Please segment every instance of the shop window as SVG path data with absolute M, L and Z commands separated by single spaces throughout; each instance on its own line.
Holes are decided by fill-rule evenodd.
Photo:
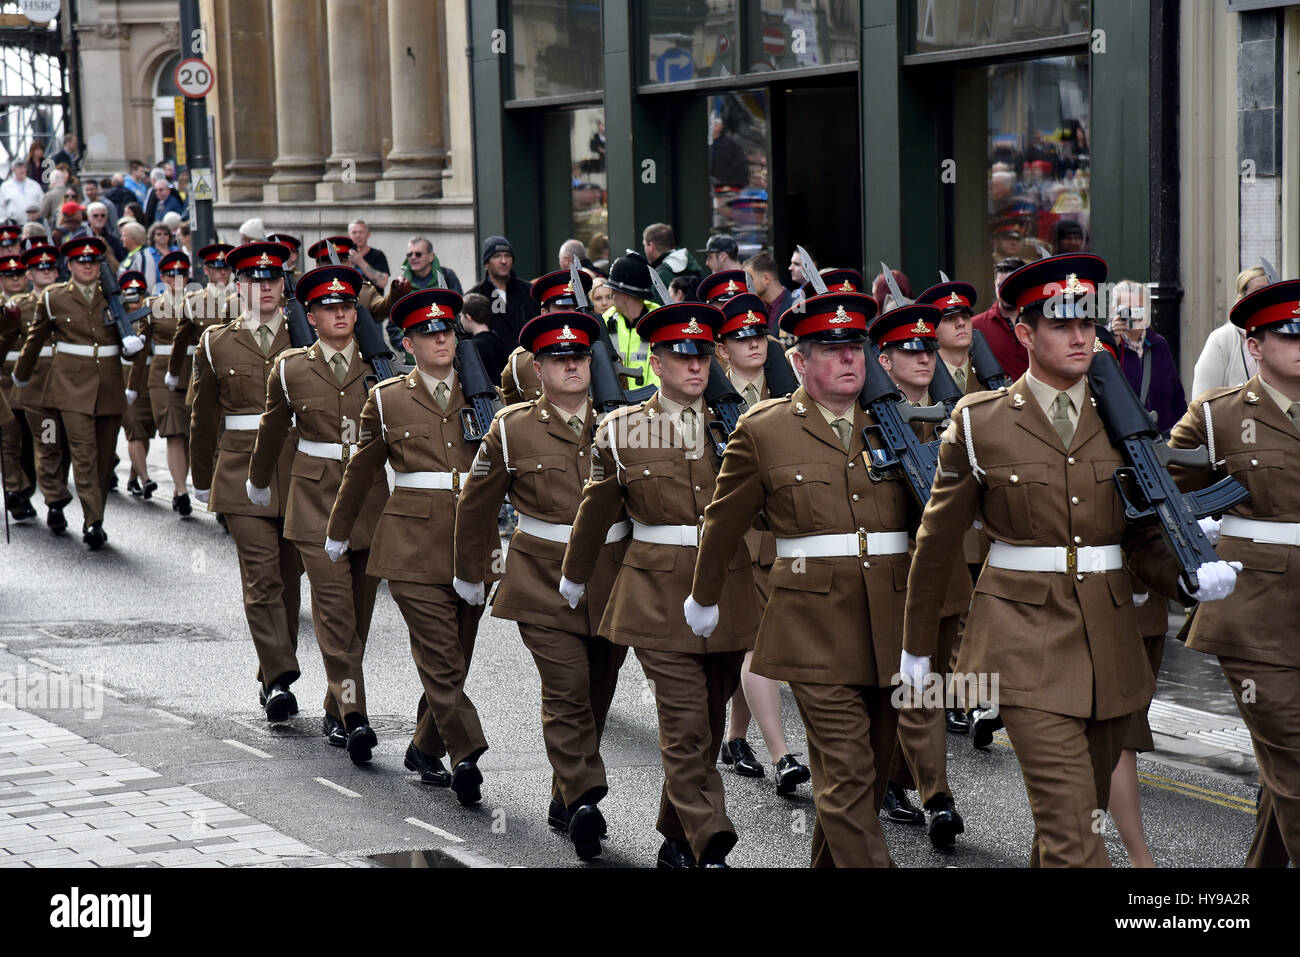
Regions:
M 656 0 L 644 4 L 643 33 L 645 40 L 644 83 L 651 84 L 679 82 L 711 77 L 735 75 L 737 71 L 737 0 Z
M 570 0 L 566 2 L 539 2 L 535 0 L 514 0 L 511 5 L 511 23 L 510 47 L 513 57 L 515 99 L 527 99 L 601 91 L 603 84 L 603 56 L 599 0 Z
M 748 33 L 745 53 L 746 69 L 751 72 L 806 68 L 839 63 L 856 63 L 858 56 L 859 17 L 857 0 L 759 0 L 749 4 Z
M 1087 32 L 1090 27 L 1090 0 L 941 0 L 912 0 L 912 27 L 909 45 L 911 53 L 938 52 L 1072 35 Z
M 708 97 L 709 174 L 712 216 L 711 232 L 731 234 L 738 243 L 742 261 L 762 250 L 771 248 L 768 181 L 769 131 L 768 98 L 765 91 L 730 92 Z
M 608 206 L 605 129 L 603 108 L 594 107 L 568 111 L 571 188 L 572 231 L 568 234 L 590 247 L 594 238 L 608 234 Z

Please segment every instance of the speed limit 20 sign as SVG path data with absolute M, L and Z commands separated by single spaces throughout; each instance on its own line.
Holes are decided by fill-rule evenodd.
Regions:
M 181 61 L 175 69 L 174 80 L 177 87 L 186 97 L 195 98 L 203 98 L 211 89 L 214 82 L 214 74 L 212 68 L 203 60 L 199 58 L 189 58 Z

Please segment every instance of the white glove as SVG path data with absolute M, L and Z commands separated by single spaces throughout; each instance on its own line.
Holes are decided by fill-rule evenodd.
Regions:
M 125 392 L 126 400 L 128 404 L 133 404 L 139 396 L 136 390 L 126 389 Z
M 918 690 L 923 689 L 927 675 L 930 673 L 930 656 L 915 656 L 910 654 L 904 649 L 901 654 L 900 667 L 900 674 L 903 682 Z
M 348 550 L 350 540 L 337 541 L 327 536 L 324 547 L 327 554 L 332 562 L 337 562 L 342 555 Z
M 1232 593 L 1235 587 L 1238 572 L 1243 568 L 1240 562 L 1221 561 L 1203 563 L 1197 568 L 1198 589 L 1188 594 L 1199 603 L 1223 599 Z
M 192 489 L 193 498 L 201 504 L 207 505 L 210 497 L 210 490 L 206 489 Z
M 16 377 L 11 376 L 11 380 L 14 386 L 19 388 L 27 386 L 31 380 L 21 380 Z
M 178 387 L 180 382 L 179 377 L 168 372 L 165 375 L 164 379 L 166 387 L 170 390 L 175 391 Z
M 144 346 L 144 342 L 143 338 L 137 335 L 128 335 L 121 340 L 122 354 L 127 357 L 133 356 L 140 352 Z
M 565 599 L 568 603 L 571 609 L 575 610 L 585 591 L 585 584 L 580 584 L 572 582 L 562 576 L 558 588 L 559 592 Z
M 1198 524 L 1206 536 L 1212 546 L 1217 546 L 1220 539 L 1220 531 L 1221 521 L 1208 517 L 1197 520 Z
M 471 583 L 454 576 L 453 581 L 453 588 L 462 600 L 471 605 L 482 605 L 485 601 L 485 588 L 482 582 Z
M 249 500 L 252 504 L 265 507 L 270 505 L 271 498 L 270 488 L 258 488 L 253 485 L 250 479 L 246 479 L 246 493 Z
M 1135 592 L 1132 598 L 1134 607 L 1141 607 L 1145 605 L 1149 598 L 1149 593 L 1137 593 Z
M 719 608 L 717 604 L 710 606 L 702 606 L 697 603 L 692 596 L 688 595 L 684 602 L 684 614 L 687 622 L 696 636 L 708 638 L 717 626 L 719 619 Z

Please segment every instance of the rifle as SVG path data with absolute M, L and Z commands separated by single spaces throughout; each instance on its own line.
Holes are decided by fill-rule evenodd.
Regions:
M 296 298 L 295 282 L 290 270 L 283 269 L 287 324 L 292 346 L 296 348 L 309 346 L 316 341 L 318 337 L 314 327 L 308 321 L 304 307 Z
M 915 499 L 922 508 L 927 504 L 937 467 L 939 440 L 923 444 L 910 426 L 911 422 L 941 422 L 949 416 L 942 404 L 918 408 L 905 402 L 899 389 L 880 364 L 875 343 L 868 340 L 864 347 L 866 371 L 864 385 L 859 396 L 859 404 L 872 414 L 877 424 L 864 427 L 863 437 L 871 451 L 872 462 L 867 473 L 876 482 L 888 471 L 899 472 L 907 482 Z M 870 438 L 874 435 L 880 447 L 872 447 Z
M 623 390 L 620 384 L 620 377 L 634 380 L 639 383 L 644 381 L 643 370 L 627 367 L 618 361 L 618 355 L 602 317 L 595 315 L 582 284 L 576 262 L 571 261 L 570 274 L 577 310 L 593 316 L 597 320 L 598 332 L 598 341 L 605 348 L 598 350 L 592 345 L 591 390 L 593 402 L 598 412 L 606 413 L 620 406 L 639 403 L 650 397 L 657 389 L 652 385 L 630 391 Z
M 1177 488 L 1166 467 L 1171 463 L 1193 467 L 1205 465 L 1208 456 L 1204 446 L 1193 449 L 1171 449 L 1162 441 L 1147 412 L 1119 366 L 1104 351 L 1094 355 L 1087 376 L 1096 406 L 1111 442 L 1122 451 L 1127 465 L 1116 470 L 1113 477 L 1129 523 L 1153 517 L 1158 521 L 1163 538 L 1181 567 L 1184 585 L 1189 595 L 1199 587 L 1196 572 L 1201 564 L 1220 560 L 1196 519 L 1226 511 L 1250 496 L 1248 491 L 1231 475 L 1200 491 L 1184 493 Z
M 488 376 L 477 348 L 462 326 L 459 318 L 455 319 L 455 328 L 458 339 L 455 351 L 454 364 L 463 392 L 473 407 L 461 410 L 463 435 L 466 442 L 479 442 L 486 436 L 495 415 L 501 408 L 499 394 Z
M 128 313 L 123 305 L 121 290 L 111 268 L 106 261 L 100 260 L 100 284 L 108 304 L 107 313 L 105 317 L 105 326 L 115 326 L 120 340 L 124 343 L 128 337 L 137 337 L 133 323 L 149 316 L 152 307 L 144 306 L 132 313 Z
M 375 375 L 366 377 L 368 392 L 376 383 L 392 378 L 395 374 L 390 361 L 394 357 L 383 341 L 383 337 L 368 308 L 358 298 L 356 302 L 357 319 L 354 325 L 354 337 L 357 343 L 362 357 L 372 365 Z M 338 266 L 342 265 L 333 244 L 327 241 L 326 245 L 332 265 Z
M 797 390 L 799 384 L 782 347 L 779 341 L 769 338 L 766 358 L 764 362 L 764 374 L 770 397 L 776 398 L 789 396 Z
M 1012 380 L 1002 369 L 981 331 L 973 329 L 969 352 L 972 370 L 985 389 L 993 391 L 1003 388 L 1007 388 L 1012 384 Z

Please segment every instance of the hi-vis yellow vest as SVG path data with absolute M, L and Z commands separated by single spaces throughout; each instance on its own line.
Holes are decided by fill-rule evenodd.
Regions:
M 603 315 L 604 321 L 615 320 L 614 344 L 625 366 L 643 372 L 643 380 L 638 384 L 634 379 L 628 383 L 628 388 L 637 388 L 647 385 L 659 386 L 659 381 L 649 365 L 649 345 L 640 338 L 634 329 L 629 328 L 616 307 L 610 307 Z M 658 308 L 658 304 L 648 300 L 644 302 L 647 312 Z

